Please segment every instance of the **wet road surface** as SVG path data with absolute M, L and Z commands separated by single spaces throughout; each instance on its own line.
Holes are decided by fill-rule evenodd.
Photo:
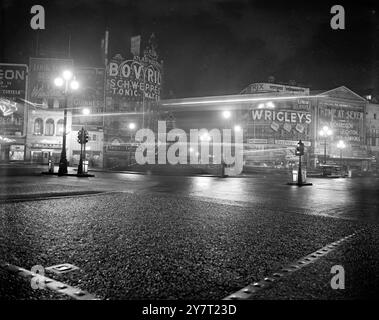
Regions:
M 254 296 L 255 299 L 322 298 L 338 299 L 371 298 L 377 295 L 378 281 L 376 275 L 379 266 L 378 251 L 378 198 L 379 179 L 358 178 L 348 179 L 308 179 L 315 185 L 301 188 L 286 185 L 286 177 L 279 175 L 237 178 L 154 176 L 131 174 L 97 172 L 95 178 L 62 177 L 33 175 L 41 169 L 29 169 L 15 175 L 9 170 L 0 177 L 0 260 L 28 269 L 36 265 L 49 266 L 61 263 L 72 263 L 81 269 L 62 275 L 49 274 L 54 278 L 90 292 L 103 299 L 222 299 L 252 282 L 256 281 L 306 255 L 361 228 L 367 230 L 350 243 L 344 244 L 337 250 Z M 29 282 L 12 276 L 0 268 L 0 296 L 9 299 L 65 299 L 62 295 L 46 290 L 32 290 Z M 333 290 L 330 286 L 330 268 L 337 264 L 344 265 L 346 272 L 346 290 Z

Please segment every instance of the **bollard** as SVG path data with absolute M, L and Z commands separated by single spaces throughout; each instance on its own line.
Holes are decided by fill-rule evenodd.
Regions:
M 49 161 L 48 159 L 48 172 L 50 173 L 54 173 L 54 161 L 50 159 Z
M 85 174 L 89 173 L 88 172 L 88 160 L 83 160 L 83 169 L 82 173 Z

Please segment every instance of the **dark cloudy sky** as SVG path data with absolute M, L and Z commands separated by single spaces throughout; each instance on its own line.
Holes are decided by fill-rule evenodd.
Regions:
M 33 4 L 43 4 L 46 10 L 46 30 L 39 32 L 41 49 L 53 55 L 60 56 L 66 54 L 69 34 L 71 34 L 71 54 L 78 66 L 101 66 L 100 43 L 106 27 L 110 32 L 110 54 L 128 55 L 131 36 L 141 34 L 145 41 L 153 31 L 158 39 L 158 51 L 164 62 L 164 97 L 172 90 L 177 97 L 238 93 L 250 83 L 267 81 L 268 76 L 273 75 L 278 82 L 287 82 L 291 79 L 315 89 L 326 89 L 341 85 L 345 85 L 358 92 L 362 92 L 378 83 L 378 70 L 375 64 L 378 49 L 378 6 L 375 1 L 363 0 L 350 3 L 343 1 L 291 1 L 205 0 L 201 1 L 189 0 L 137 0 L 133 1 L 121 0 L 55 0 L 45 1 L 0 0 L 1 7 L 0 20 L 0 61 L 26 63 L 29 56 L 34 56 L 37 32 L 30 29 L 30 9 Z M 330 7 L 335 4 L 343 4 L 346 11 L 346 30 L 335 31 L 330 28 Z

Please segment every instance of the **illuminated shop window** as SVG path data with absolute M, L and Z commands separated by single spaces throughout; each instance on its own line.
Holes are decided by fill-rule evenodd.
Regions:
M 37 118 L 34 123 L 34 135 L 42 135 L 43 133 L 43 120 L 41 118 Z
M 60 119 L 57 123 L 57 130 L 56 135 L 61 136 L 63 135 L 63 126 L 64 122 L 63 119 Z
M 53 136 L 54 134 L 55 124 L 54 126 L 54 121 L 53 119 L 49 119 L 46 121 L 45 130 L 45 135 L 48 136 Z

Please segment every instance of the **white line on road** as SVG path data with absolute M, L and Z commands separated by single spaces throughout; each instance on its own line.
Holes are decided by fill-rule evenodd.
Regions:
M 351 240 L 355 236 L 365 231 L 361 229 L 332 243 L 331 243 L 316 251 L 304 257 L 274 273 L 270 276 L 266 277 L 260 281 L 252 283 L 228 296 L 222 300 L 248 300 L 253 299 L 253 295 L 258 292 L 264 289 L 272 286 L 280 280 L 285 277 L 287 277 L 306 266 L 316 261 L 322 257 L 333 251 L 346 241 Z

